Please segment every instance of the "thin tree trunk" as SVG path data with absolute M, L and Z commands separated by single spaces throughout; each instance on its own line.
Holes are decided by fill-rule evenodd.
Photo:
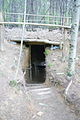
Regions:
M 74 1 L 73 5 L 74 3 L 73 9 L 72 22 L 71 33 L 71 37 L 70 46 L 69 55 L 68 68 L 68 76 L 71 76 L 75 74 L 75 68 L 76 56 L 77 42 L 78 34 L 79 22 L 79 18 L 80 4 L 80 0 L 74 0 Z
M 14 80 L 17 80 L 17 78 L 19 70 L 21 59 L 21 58 L 23 47 L 24 36 L 25 28 L 26 16 L 26 0 L 25 0 L 25 4 L 24 7 L 25 5 L 24 12 L 24 20 L 23 29 L 21 41 L 20 53 L 19 54 L 18 65 L 16 71 L 15 77 Z

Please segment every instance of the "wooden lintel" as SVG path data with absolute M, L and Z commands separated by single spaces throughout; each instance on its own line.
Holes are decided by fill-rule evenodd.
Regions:
M 25 42 L 28 44 L 44 44 L 57 45 L 61 45 L 59 46 L 63 45 L 63 42 L 49 41 L 51 40 L 43 39 L 24 39 L 24 43 Z M 11 39 L 10 41 L 20 42 L 22 40 L 20 39 Z

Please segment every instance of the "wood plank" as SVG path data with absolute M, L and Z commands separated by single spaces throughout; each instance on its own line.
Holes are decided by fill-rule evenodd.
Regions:
M 42 43 L 47 44 L 58 45 L 62 45 L 64 43 L 62 42 L 50 41 L 47 39 L 24 39 L 24 42 L 29 43 Z M 20 42 L 22 40 L 20 39 L 10 39 L 10 41 Z
M 70 26 L 58 25 L 52 24 L 48 24 L 36 23 L 30 23 L 26 22 L 25 25 L 29 25 L 40 26 L 48 26 L 57 27 L 69 29 L 72 27 Z M 0 24 L 14 24 L 19 25 L 19 24 L 23 25 L 25 23 L 21 22 L 0 22 Z
M 39 17 L 38 16 L 43 17 L 47 17 L 60 18 L 66 18 L 71 19 L 72 17 L 60 16 L 58 16 L 46 15 L 34 14 L 27 14 L 26 15 L 31 16 L 35 16 Z M 6 12 L 3 14 L 8 15 L 24 15 L 24 13 L 8 13 Z

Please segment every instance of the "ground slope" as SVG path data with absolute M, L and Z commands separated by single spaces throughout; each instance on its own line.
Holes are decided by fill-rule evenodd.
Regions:
M 7 43 L 7 41 L 4 45 L 4 49 L 3 53 L 1 50 L 0 55 L 0 120 L 47 120 L 78 120 L 80 119 L 76 118 L 75 114 L 70 111 L 69 107 L 66 106 L 63 100 L 60 95 L 56 90 L 54 87 L 46 87 L 46 86 L 42 84 L 43 85 L 37 85 L 27 86 L 24 90 L 24 87 L 20 85 L 15 87 L 14 88 L 9 85 L 9 82 L 12 80 L 14 80 L 15 73 L 18 59 L 19 51 L 19 46 L 15 45 L 10 44 L 12 43 Z M 23 74 L 20 68 L 18 79 L 22 84 L 23 80 Z

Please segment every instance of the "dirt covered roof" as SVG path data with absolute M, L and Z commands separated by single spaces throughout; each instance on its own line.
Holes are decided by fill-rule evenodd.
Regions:
M 48 29 L 46 30 L 38 29 L 35 31 L 26 31 L 25 29 L 25 34 L 24 39 L 41 39 L 39 40 L 44 39 L 46 39 L 50 41 L 56 41 L 54 42 L 61 41 L 63 40 L 63 35 L 60 30 L 56 30 L 50 31 Z M 5 38 L 6 36 L 7 40 L 10 40 L 21 39 L 22 35 L 22 29 L 18 28 L 14 28 L 10 29 L 9 28 L 5 28 Z

